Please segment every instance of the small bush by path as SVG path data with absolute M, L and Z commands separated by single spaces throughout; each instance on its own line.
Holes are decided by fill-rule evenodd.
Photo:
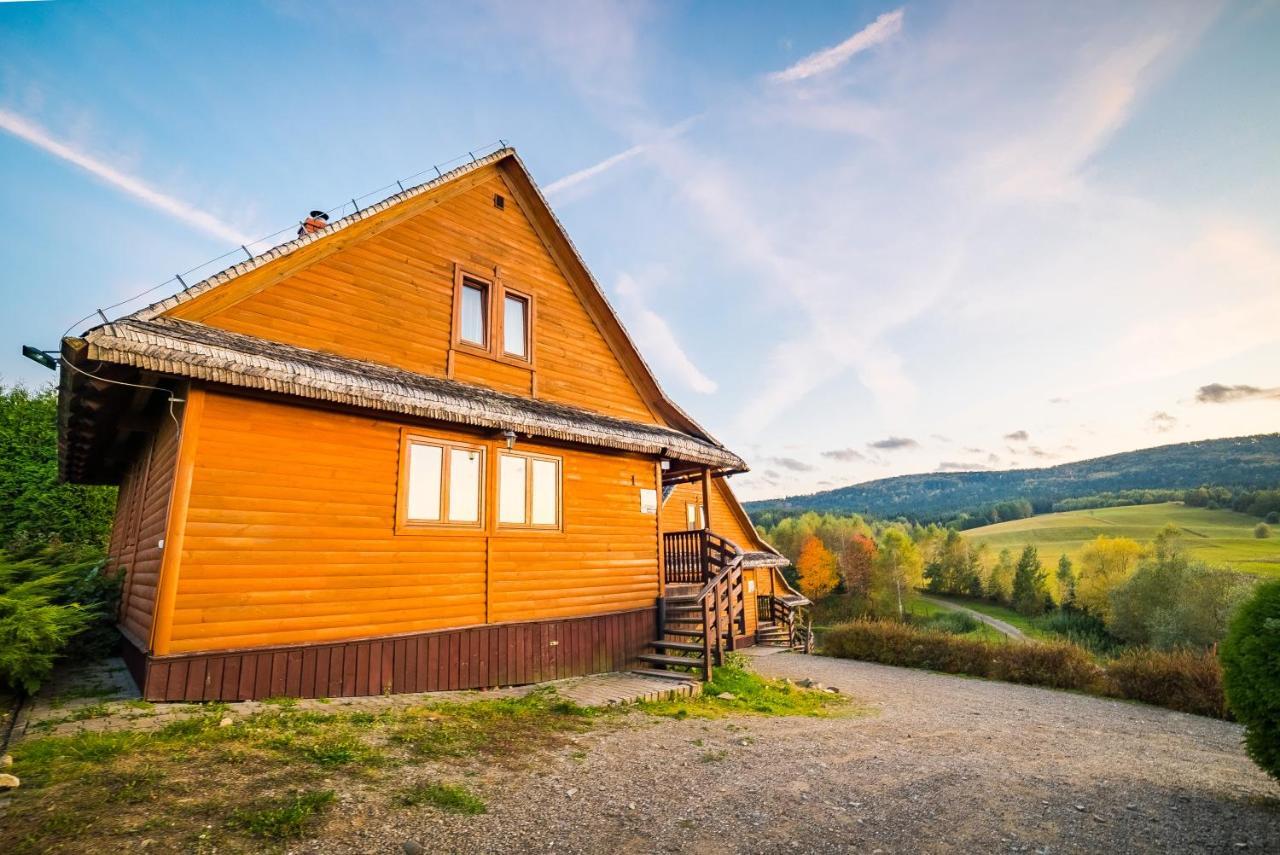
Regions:
M 820 690 L 803 688 L 787 682 L 763 678 L 747 669 L 742 657 L 731 654 L 726 664 L 713 670 L 713 680 L 704 685 L 701 695 L 639 704 L 640 709 L 652 715 L 680 718 L 717 718 L 729 715 L 811 716 L 818 717 L 858 712 L 847 697 Z
M 1116 696 L 1190 713 L 1219 718 L 1229 718 L 1223 690 L 1223 672 L 1216 656 L 1210 651 L 1133 649 L 1104 664 L 1111 691 Z
M 993 643 L 888 621 L 857 621 L 832 628 L 824 637 L 821 652 L 826 655 L 965 675 L 1136 700 L 1184 712 L 1223 718 L 1228 715 L 1223 696 L 1221 669 L 1212 654 L 1186 651 L 1134 651 L 1099 665 L 1085 649 L 1069 642 L 1031 642 L 1015 645 Z

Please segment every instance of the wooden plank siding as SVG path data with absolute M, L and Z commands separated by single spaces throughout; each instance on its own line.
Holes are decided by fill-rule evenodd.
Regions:
M 513 531 L 496 528 L 496 437 L 436 427 L 415 427 L 413 432 L 484 445 L 487 449 L 488 489 L 486 525 L 480 529 L 437 529 L 396 534 L 395 524 L 401 424 L 393 421 L 210 391 L 204 401 L 169 641 L 160 651 L 175 653 L 348 640 L 512 621 L 530 621 L 652 607 L 658 590 L 657 535 L 654 517 L 640 513 L 639 489 L 656 487 L 654 460 L 642 456 L 520 442 L 517 449 L 563 457 L 563 531 Z
M 524 623 L 498 624 L 344 642 L 149 657 L 136 650 L 127 650 L 126 659 L 143 689 L 143 698 L 153 701 L 258 700 L 272 696 L 337 697 L 475 689 L 546 681 L 634 667 L 652 637 L 656 618 L 653 607 L 593 616 Z
M 607 414 L 655 424 L 659 421 L 627 374 L 495 167 L 484 167 L 464 191 L 395 224 L 261 286 L 233 283 L 235 302 L 220 288 L 168 311 L 170 315 L 276 341 L 392 365 L 423 374 L 445 376 L 506 391 L 581 406 Z M 536 371 L 452 349 L 453 285 L 456 264 L 533 297 L 532 355 Z M 495 194 L 507 198 L 504 210 L 493 206 Z M 342 232 L 329 240 L 342 241 Z
M 165 418 L 160 422 L 156 433 L 149 435 L 125 475 L 118 495 L 117 510 L 108 553 L 108 572 L 125 574 L 120 607 L 120 626 L 128 634 L 145 644 L 151 632 L 166 526 L 178 446 L 177 428 L 172 420 Z
M 738 502 L 723 478 L 712 478 L 712 488 L 709 492 L 710 506 L 707 518 L 711 530 L 732 541 L 745 551 L 765 549 L 758 537 L 744 525 L 735 509 L 729 504 Z M 664 531 L 681 531 L 687 529 L 686 508 L 687 503 L 702 504 L 702 485 L 700 480 L 677 485 L 662 507 L 662 526 Z

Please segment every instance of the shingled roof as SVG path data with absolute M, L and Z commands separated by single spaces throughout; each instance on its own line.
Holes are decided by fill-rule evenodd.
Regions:
M 671 428 L 611 417 L 567 405 L 513 395 L 444 378 L 409 372 L 392 366 L 302 348 L 168 317 L 158 317 L 147 321 L 128 318 L 92 329 L 84 338 L 86 359 L 162 374 L 496 430 L 510 429 L 525 435 L 664 456 L 727 471 L 746 471 L 742 458 L 713 443 Z

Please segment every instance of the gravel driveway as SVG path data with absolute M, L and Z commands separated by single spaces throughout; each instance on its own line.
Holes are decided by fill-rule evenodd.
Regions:
M 455 775 L 488 799 L 489 813 L 467 818 L 427 810 L 408 820 L 353 792 L 346 796 L 342 821 L 293 851 L 394 852 L 409 838 L 421 841 L 427 852 L 868 852 L 1280 852 L 1280 789 L 1251 764 L 1240 748 L 1241 729 L 1233 724 L 1138 705 L 1047 690 L 797 654 L 755 659 L 756 669 L 771 676 L 810 677 L 853 695 L 870 708 L 866 715 L 837 719 L 751 718 L 676 721 L 633 715 L 579 738 L 576 744 L 521 769 L 479 768 Z

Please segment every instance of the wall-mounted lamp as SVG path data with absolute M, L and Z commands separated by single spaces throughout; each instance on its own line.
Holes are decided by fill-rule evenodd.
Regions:
M 513 430 L 507 429 L 502 432 L 502 435 L 505 441 L 507 451 L 513 450 L 517 436 Z
M 30 346 L 24 345 L 22 348 L 22 355 L 27 358 L 51 370 L 56 370 L 59 361 L 52 354 L 58 353 L 58 351 L 44 351 Z

